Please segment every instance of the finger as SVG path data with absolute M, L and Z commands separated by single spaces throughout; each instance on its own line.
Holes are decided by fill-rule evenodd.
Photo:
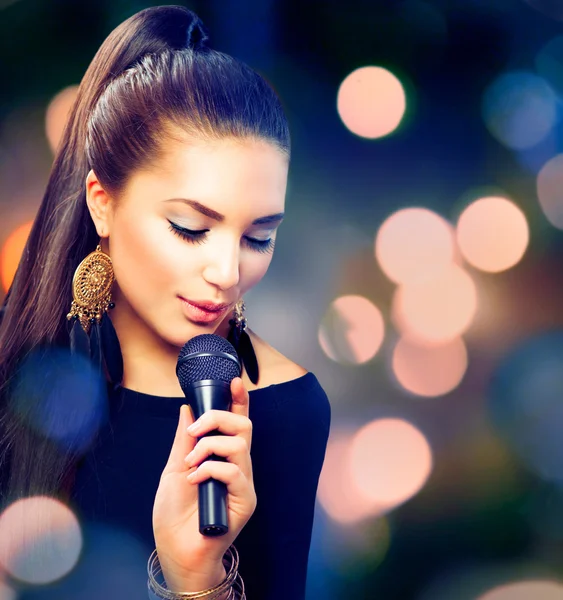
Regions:
M 249 453 L 249 448 L 244 438 L 237 436 L 213 436 L 202 438 L 197 444 L 193 451 L 189 453 L 185 459 L 186 465 L 191 468 L 200 464 L 212 455 L 223 457 L 228 461 L 238 466 L 247 477 L 252 477 L 252 465 Z
M 192 436 L 186 434 L 186 428 L 194 422 L 193 414 L 189 405 L 184 404 L 180 407 L 180 411 L 177 429 L 167 463 L 163 471 L 163 475 L 168 472 L 176 472 L 185 471 L 186 467 L 184 460 L 185 456 L 193 450 L 197 442 Z
M 231 382 L 231 393 L 232 397 L 231 412 L 234 414 L 238 414 L 247 417 L 249 416 L 249 394 L 245 387 L 241 377 L 235 377 Z
M 252 434 L 252 423 L 247 417 L 222 410 L 209 410 L 199 417 L 199 419 L 188 429 L 188 433 L 192 436 L 197 437 L 201 437 L 207 433 L 216 430 L 223 434 L 231 436 L 241 435 L 247 442 L 250 449 Z
M 198 467 L 198 469 L 186 477 L 191 484 L 198 484 L 210 478 L 220 481 L 226 484 L 228 493 L 238 497 L 246 497 L 250 495 L 254 495 L 254 489 L 251 482 L 237 466 L 231 463 L 207 461 Z

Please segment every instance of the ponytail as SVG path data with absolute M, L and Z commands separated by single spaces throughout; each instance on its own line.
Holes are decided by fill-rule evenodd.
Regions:
M 208 138 L 247 137 L 268 140 L 288 156 L 290 147 L 288 126 L 280 101 L 272 87 L 257 73 L 235 58 L 207 47 L 208 35 L 199 18 L 184 7 L 161 6 L 142 10 L 117 27 L 102 44 L 84 76 L 55 157 L 46 190 L 5 303 L 4 316 L 0 323 L 0 443 L 6 451 L 0 453 L 0 476 L 8 460 L 12 465 L 9 488 L 19 496 L 38 491 L 54 494 L 68 483 L 76 456 L 26 426 L 33 407 L 15 416 L 9 407 L 10 384 L 27 355 L 39 347 L 69 345 L 66 316 L 72 302 L 72 277 L 80 261 L 96 247 L 98 239 L 86 202 L 86 177 L 92 168 L 105 190 L 117 197 L 133 171 L 155 160 L 161 150 L 162 139 L 167 125 L 172 124 L 188 135 Z
M 85 153 L 89 119 L 101 95 L 110 82 L 146 55 L 172 49 L 203 48 L 208 36 L 199 18 L 186 8 L 161 6 L 147 9 L 136 14 L 116 28 L 107 38 L 96 54 L 82 80 L 54 159 L 45 192 L 11 286 L 4 300 L 0 322 L 0 492 L 13 498 L 40 492 L 56 495 L 60 488 L 67 488 L 72 478 L 69 468 L 69 457 L 49 439 L 34 432 L 26 424 L 33 410 L 32 406 L 27 407 L 27 414 L 14 415 L 9 406 L 10 382 L 14 377 L 16 367 L 33 349 L 50 344 L 68 346 L 66 315 L 70 306 L 72 276 L 78 264 L 97 244 L 96 230 L 86 207 L 85 181 L 91 166 Z

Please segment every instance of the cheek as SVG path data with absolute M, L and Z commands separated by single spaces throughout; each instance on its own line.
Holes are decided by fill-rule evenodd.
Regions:
M 249 255 L 244 264 L 241 265 L 241 282 L 240 280 L 241 295 L 259 283 L 266 273 L 270 265 L 272 258 L 272 254 L 261 254 L 249 251 Z
M 133 306 L 154 304 L 158 299 L 162 300 L 162 292 L 172 287 L 178 278 L 179 262 L 174 237 L 160 221 L 137 217 L 129 219 L 123 218 L 116 221 L 110 241 L 110 247 L 117 282 L 123 294 Z

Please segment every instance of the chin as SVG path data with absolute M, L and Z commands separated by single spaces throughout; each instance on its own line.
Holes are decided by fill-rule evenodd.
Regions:
M 213 325 L 200 325 L 193 323 L 189 323 L 182 327 L 177 328 L 173 331 L 165 332 L 170 335 L 163 336 L 163 338 L 167 343 L 180 349 L 192 338 L 202 334 L 218 334 L 219 326 L 215 324 Z

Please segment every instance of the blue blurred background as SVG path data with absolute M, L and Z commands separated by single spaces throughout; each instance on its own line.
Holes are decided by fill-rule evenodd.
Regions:
M 207 0 L 182 3 L 198 13 L 211 33 L 211 45 L 248 63 L 270 81 L 280 95 L 290 120 L 293 148 L 286 219 L 278 237 L 273 263 L 264 281 L 245 298 L 250 327 L 280 351 L 316 374 L 331 400 L 334 421 L 319 489 L 308 581 L 308 599 L 463 600 L 563 600 L 563 248 L 563 3 L 551 0 Z M 0 299 L 7 289 L 45 186 L 57 141 L 77 85 L 101 42 L 118 23 L 155 2 L 127 0 L 0 0 Z

